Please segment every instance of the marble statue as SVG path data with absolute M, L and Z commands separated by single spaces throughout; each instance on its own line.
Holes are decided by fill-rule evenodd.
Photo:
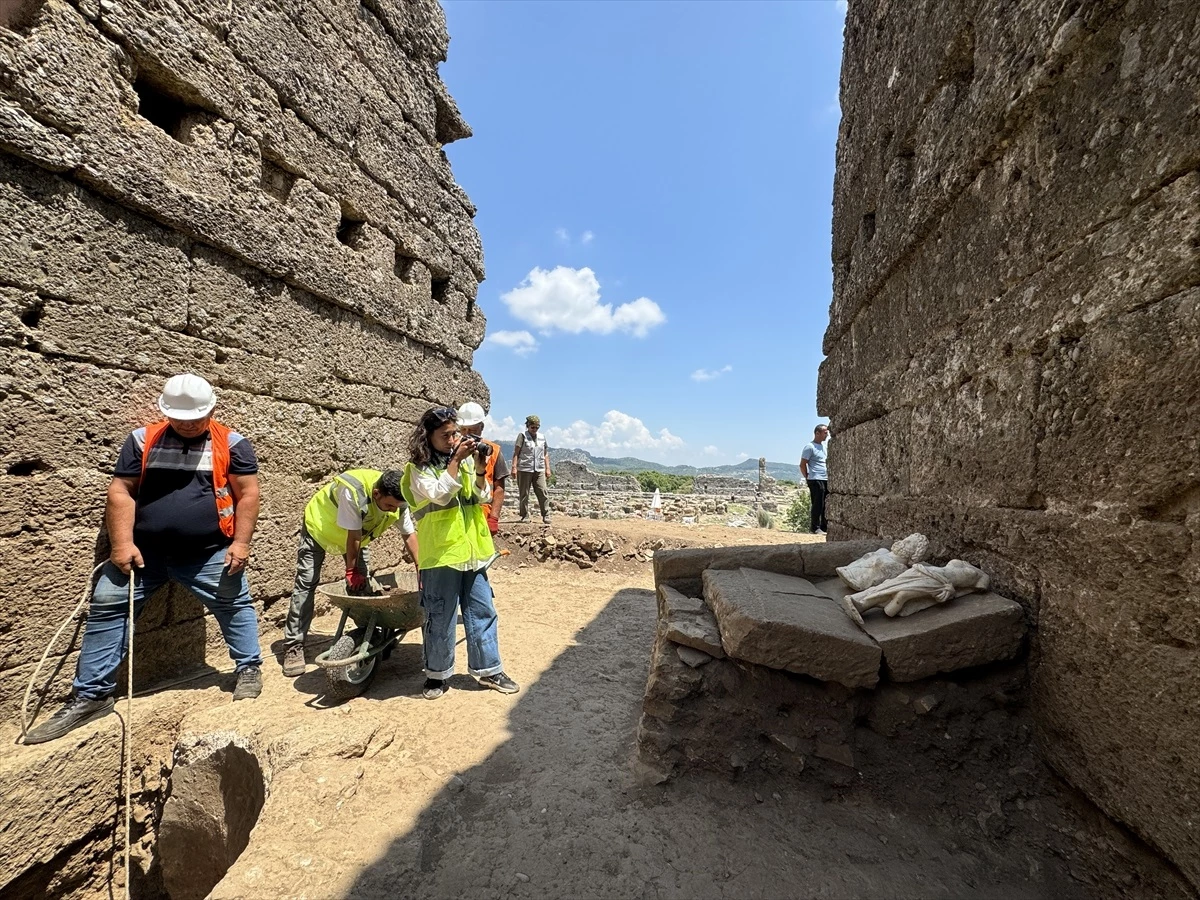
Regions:
M 882 607 L 887 616 L 906 616 L 963 595 L 989 589 L 990 577 L 980 569 L 962 560 L 952 559 L 943 568 L 924 564 L 916 564 L 906 571 L 877 585 L 844 597 L 842 602 L 848 615 L 860 625 L 864 624 L 862 614 L 871 608 Z
M 896 542 L 889 549 L 881 549 L 868 553 L 845 566 L 837 567 L 836 572 L 852 591 L 864 591 L 900 574 L 914 564 L 923 562 L 929 555 L 929 541 L 923 534 L 916 533 Z

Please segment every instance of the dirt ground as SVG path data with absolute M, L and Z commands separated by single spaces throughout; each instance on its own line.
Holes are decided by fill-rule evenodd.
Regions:
M 502 657 L 522 691 L 512 697 L 481 689 L 465 673 L 453 677 L 449 693 L 437 701 L 423 700 L 419 635 L 408 634 L 366 695 L 332 708 L 322 703 L 323 675 L 313 666 L 297 680 L 281 676 L 279 632 L 263 635 L 276 657 L 267 662 L 263 697 L 252 703 L 229 704 L 230 676 L 213 677 L 139 699 L 137 721 L 155 721 L 154 710 L 187 708 L 182 734 L 233 729 L 246 738 L 268 774 L 268 796 L 248 846 L 211 895 L 216 898 L 566 897 L 633 898 L 1096 897 L 1095 857 L 1106 858 L 1107 877 L 1123 879 L 1132 896 L 1154 896 L 1151 874 L 1138 868 L 1137 851 L 1094 836 L 1087 808 L 1073 809 L 1068 795 L 1034 798 L 1059 841 L 1047 843 L 1043 832 L 995 834 L 984 821 L 994 804 L 994 785 L 973 782 L 955 796 L 979 797 L 971 811 L 937 804 L 939 772 L 917 783 L 874 786 L 852 774 L 838 790 L 760 774 L 724 777 L 696 774 L 656 787 L 638 785 L 633 764 L 635 734 L 656 622 L 651 565 L 635 558 L 639 547 L 773 543 L 824 539 L 771 531 L 651 522 L 572 520 L 560 516 L 552 533 L 603 535 L 620 545 L 610 558 L 584 571 L 571 562 L 536 563 L 523 549 L 493 567 Z M 314 623 L 314 640 L 333 631 L 337 619 L 329 614 Z M 460 627 L 459 672 L 466 672 Z M 997 785 L 1018 776 L 996 772 Z

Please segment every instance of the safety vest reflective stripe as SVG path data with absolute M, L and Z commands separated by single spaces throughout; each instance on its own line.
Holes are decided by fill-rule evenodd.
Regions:
M 457 494 L 451 500 L 443 503 L 428 502 L 424 507 L 411 511 L 414 522 L 418 522 L 428 514 L 442 511 L 459 506 L 477 505 L 482 502 L 477 494 L 466 499 Z

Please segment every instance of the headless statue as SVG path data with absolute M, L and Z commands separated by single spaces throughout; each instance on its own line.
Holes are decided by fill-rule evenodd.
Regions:
M 845 584 L 853 591 L 862 591 L 879 584 L 902 573 L 914 564 L 924 562 L 929 554 L 928 541 L 924 534 L 914 533 L 903 539 L 895 542 L 890 549 L 879 549 L 866 554 L 845 566 L 837 567 L 836 572 Z
M 877 585 L 844 597 L 842 602 L 848 615 L 860 625 L 864 624 L 862 614 L 871 608 L 882 607 L 889 617 L 906 616 L 963 595 L 989 589 L 990 577 L 980 569 L 962 560 L 952 559 L 943 568 L 918 563 L 908 570 Z

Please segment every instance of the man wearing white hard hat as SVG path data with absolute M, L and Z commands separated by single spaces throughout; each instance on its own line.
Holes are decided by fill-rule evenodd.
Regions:
M 487 446 L 490 450 L 484 474 L 492 489 L 492 499 L 486 515 L 489 530 L 493 536 L 498 532 L 499 519 L 502 509 L 505 492 L 505 483 L 509 473 L 509 467 L 502 455 L 500 446 L 496 443 L 482 438 L 484 428 L 485 412 L 480 404 L 473 402 L 466 402 L 458 410 L 458 429 L 460 433 L 476 438 L 480 447 Z
M 105 515 L 112 551 L 92 594 L 71 700 L 44 724 L 26 733 L 25 743 L 39 743 L 55 739 L 112 711 L 117 669 L 127 649 L 128 598 L 131 569 L 137 570 L 134 585 L 135 614 L 140 614 L 147 598 L 170 580 L 189 588 L 207 607 L 219 625 L 237 669 L 233 700 L 256 698 L 261 692 L 261 657 L 256 613 L 250 596 L 245 571 L 259 508 L 258 463 L 250 441 L 211 418 L 217 400 L 210 384 L 198 375 L 182 374 L 168 378 L 157 404 L 166 419 L 136 430 L 125 440 L 108 489 Z

